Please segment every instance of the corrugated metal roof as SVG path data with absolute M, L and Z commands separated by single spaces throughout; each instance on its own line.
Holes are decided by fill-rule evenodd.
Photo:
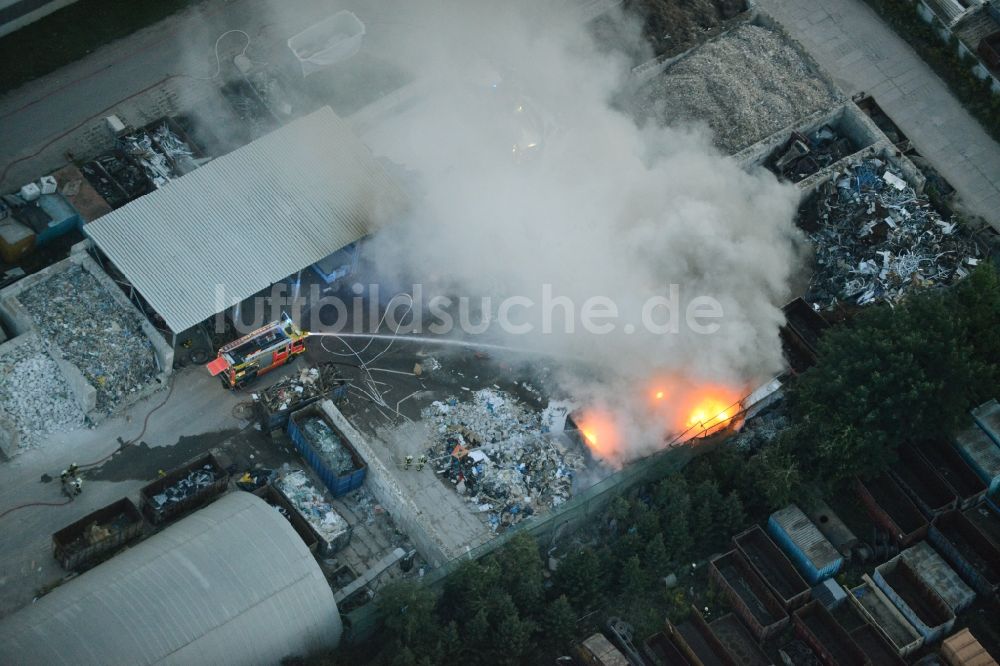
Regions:
M 406 197 L 348 125 L 326 106 L 216 160 L 154 192 L 85 225 L 84 230 L 175 332 L 183 331 L 364 236 L 400 212 Z
M 771 518 L 787 533 L 792 542 L 802 550 L 818 571 L 822 572 L 825 568 L 839 561 L 841 557 L 833 546 L 797 505 L 791 505 L 772 514 Z
M 285 657 L 335 647 L 342 627 L 331 589 L 313 556 L 287 520 L 250 492 L 235 491 L 57 589 L 0 622 L 0 664 L 225 664 L 276 663 Z

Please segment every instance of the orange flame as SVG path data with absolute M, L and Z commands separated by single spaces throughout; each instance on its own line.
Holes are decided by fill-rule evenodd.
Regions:
M 606 460 L 613 460 L 621 452 L 619 430 L 616 425 L 614 415 L 607 410 L 594 408 L 584 411 L 581 415 L 575 416 L 579 430 L 583 437 L 585 443 L 595 457 Z

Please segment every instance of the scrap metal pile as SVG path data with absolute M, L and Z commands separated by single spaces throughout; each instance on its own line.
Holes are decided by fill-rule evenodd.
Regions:
M 185 476 L 166 488 L 160 493 L 152 496 L 150 500 L 154 509 L 158 511 L 169 505 L 186 499 L 195 495 L 204 489 L 211 487 L 218 479 L 211 465 L 206 465 L 202 468 L 193 470 Z
M 0 412 L 13 423 L 19 434 L 19 447 L 27 448 L 35 444 L 48 433 L 73 430 L 84 425 L 85 416 L 56 362 L 36 344 L 16 345 L 0 357 Z
M 131 395 L 140 391 L 153 380 L 158 371 L 152 343 L 144 334 L 140 315 L 119 303 L 94 276 L 79 265 L 74 265 L 66 270 L 52 275 L 20 293 L 18 299 L 45 339 L 57 346 L 65 360 L 76 366 L 96 391 L 96 409 L 105 414 L 113 413 Z
M 894 303 L 916 288 L 951 284 L 965 276 L 980 260 L 982 253 L 974 239 L 957 223 L 943 220 L 925 197 L 916 194 L 894 167 L 876 158 L 869 158 L 851 165 L 820 187 L 814 199 L 800 210 L 799 225 L 807 232 L 816 250 L 816 267 L 805 300 L 821 308 L 829 309 L 842 302 L 864 305 L 883 302 Z
M 323 539 L 329 543 L 335 543 L 350 529 L 347 521 L 335 510 L 331 504 L 325 501 L 323 493 L 317 491 L 303 470 L 298 470 L 287 473 L 276 481 L 276 485 L 296 509 L 310 524 Z
M 825 125 L 807 136 L 799 132 L 793 132 L 787 141 L 770 155 L 765 164 L 770 171 L 793 182 L 798 182 L 826 167 L 857 151 L 857 147 L 848 137 L 842 136 L 831 126 Z
M 143 169 L 136 164 L 120 150 L 114 150 L 103 154 L 81 166 L 81 171 L 87 180 L 112 208 L 118 208 L 152 190 L 153 186 Z
M 303 368 L 296 374 L 284 378 L 254 395 L 254 399 L 270 413 L 281 411 L 293 411 L 314 398 L 328 394 L 344 382 L 333 363 L 323 363 L 316 366 Z
M 472 402 L 459 402 L 453 398 L 443 402 L 434 402 L 422 412 L 422 417 L 432 423 L 440 438 L 428 451 L 434 459 L 442 462 L 436 466 L 438 472 L 455 484 L 456 490 L 485 514 L 491 530 L 498 533 L 530 516 L 561 504 L 571 496 L 574 473 L 585 465 L 583 456 L 570 450 L 568 439 L 547 431 L 540 414 L 529 409 L 514 397 L 499 390 L 484 389 L 474 393 Z
M 178 176 L 165 153 L 160 151 L 150 134 L 141 129 L 120 138 L 118 143 L 121 149 L 143 168 L 147 176 L 153 183 L 156 188 L 160 188 Z
M 813 69 L 806 59 L 780 34 L 764 27 L 753 25 L 743 25 L 716 39 L 701 46 L 641 87 L 632 103 L 634 113 L 642 119 L 652 119 L 666 126 L 681 121 L 707 123 L 714 133 L 716 143 L 721 149 L 734 153 L 788 126 L 811 113 L 831 106 L 837 100 L 833 90 Z
M 316 417 L 306 419 L 301 423 L 301 427 L 311 443 L 318 449 L 329 468 L 339 476 L 349 474 L 357 468 L 352 455 L 336 432 L 330 428 L 324 419 Z

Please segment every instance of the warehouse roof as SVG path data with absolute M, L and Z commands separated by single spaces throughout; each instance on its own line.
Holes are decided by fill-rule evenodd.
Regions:
M 0 623 L 0 663 L 15 664 L 223 664 L 278 663 L 282 658 L 336 646 L 342 627 L 333 595 L 318 564 L 288 521 L 262 500 L 247 492 L 234 492 L 54 590 Z
M 378 224 L 393 217 L 404 206 L 405 196 L 351 129 L 327 106 L 201 167 L 195 171 L 84 226 L 85 231 L 174 331 L 179 333 L 369 234 Z

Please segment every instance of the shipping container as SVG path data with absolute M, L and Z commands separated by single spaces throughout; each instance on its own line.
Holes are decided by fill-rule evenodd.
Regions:
M 668 620 L 667 628 L 677 646 L 689 661 L 706 666 L 738 666 L 728 651 L 711 630 L 698 610 L 692 607 L 690 619 L 674 627 Z
M 847 595 L 842 586 L 833 579 L 828 579 L 811 589 L 811 594 L 812 599 L 819 601 L 827 610 L 833 610 L 840 606 L 846 599 Z
M 865 624 L 850 632 L 850 637 L 866 656 L 873 666 L 904 666 L 905 663 L 877 630 L 869 624 Z
M 601 633 L 595 633 L 589 637 L 576 647 L 575 653 L 580 662 L 588 666 L 629 666 L 629 662 L 623 654 Z
M 668 635 L 663 632 L 659 632 L 647 638 L 643 644 L 643 659 L 653 666 L 695 666 L 681 652 Z
M 738 551 L 734 550 L 711 560 L 709 567 L 709 576 L 719 587 L 758 640 L 764 640 L 782 630 L 788 623 L 789 619 L 782 604 L 770 591 Z
M 995 546 L 1000 548 L 1000 513 L 985 503 L 983 504 L 963 511 L 963 515 Z
M 818 500 L 807 515 L 820 532 L 846 560 L 849 560 L 853 550 L 859 543 L 859 539 L 826 503 Z
M 175 519 L 191 510 L 202 506 L 224 492 L 229 485 L 229 476 L 212 454 L 206 454 L 193 462 L 171 471 L 161 478 L 140 489 L 140 507 L 144 515 L 152 524 L 157 525 Z M 186 485 L 188 478 L 202 472 L 206 473 L 205 483 L 199 487 L 188 487 L 174 497 L 168 497 L 166 492 L 179 484 Z
M 997 399 L 993 399 L 972 410 L 973 419 L 980 428 L 987 433 L 996 444 L 1000 446 L 1000 403 Z
M 304 398 L 284 409 L 280 408 L 270 409 L 263 400 L 257 400 L 257 408 L 262 428 L 267 432 L 287 428 L 289 417 L 291 413 L 327 399 L 337 402 L 343 399 L 347 391 L 347 385 L 343 383 L 336 386 L 329 387 L 322 392 Z
M 952 489 L 959 499 L 959 507 L 964 509 L 974 506 L 979 503 L 986 492 L 986 485 L 976 472 L 965 461 L 955 448 L 945 442 L 938 442 L 931 445 L 926 445 L 917 449 L 918 453 L 941 477 Z
M 783 551 L 787 554 L 808 584 L 814 585 L 836 574 L 843 564 L 843 558 L 797 505 L 793 504 L 772 514 L 769 518 L 767 526 L 769 534 Z
M 0 258 L 4 263 L 11 264 L 19 263 L 21 259 L 27 255 L 34 249 L 36 241 L 36 234 L 25 225 L 13 219 L 8 218 L 0 221 Z
M 801 577 L 792 563 L 760 527 L 756 525 L 732 538 L 736 548 L 775 595 L 787 610 L 803 605 L 810 598 L 810 587 Z
M 810 646 L 819 657 L 821 662 L 827 666 L 865 666 L 868 662 L 866 656 L 824 606 L 815 599 L 795 611 L 792 616 L 797 635 Z
M 975 637 L 967 627 L 944 640 L 941 649 L 941 654 L 949 666 L 996 666 L 997 660 L 991 655 L 987 651 Z
M 920 455 L 908 455 L 904 453 L 889 472 L 920 510 L 929 518 L 956 508 L 958 504 L 958 495 Z
M 955 438 L 955 445 L 958 451 L 965 461 L 972 467 L 987 486 L 987 492 L 992 492 L 1000 488 L 1000 448 L 985 431 L 977 426 L 973 426 L 962 431 Z
M 899 557 L 905 560 L 929 587 L 935 590 L 956 614 L 969 607 L 975 599 L 975 591 L 963 582 L 960 577 L 950 565 L 926 542 L 921 542 L 900 553 Z
M 955 569 L 962 578 L 979 594 L 988 598 L 1000 590 L 1000 549 L 995 545 L 961 512 L 953 511 L 937 517 L 931 527 L 929 534 L 929 539 L 936 549 Z
M 862 584 L 851 589 L 848 598 L 864 619 L 879 631 L 900 656 L 905 656 L 918 650 L 923 644 L 923 637 L 909 621 L 902 615 L 897 607 L 882 591 L 866 573 L 862 577 Z
M 882 529 L 886 531 L 897 545 L 902 548 L 914 543 L 926 535 L 929 525 L 924 516 L 895 481 L 885 473 L 866 482 L 855 478 L 855 490 L 871 517 Z
M 366 475 L 367 466 L 342 432 L 336 427 L 321 406 L 321 402 L 291 413 L 288 423 L 288 434 L 298 451 L 317 474 L 329 490 L 333 497 L 339 497 L 360 487 Z M 353 469 L 347 472 L 336 470 L 330 464 L 331 452 L 324 447 L 332 447 L 342 449 L 350 458 Z M 314 419 L 318 420 L 321 428 L 327 433 L 328 442 L 314 442 L 306 430 L 308 422 Z
M 329 556 L 343 549 L 350 543 L 353 533 L 353 528 L 349 523 L 326 498 L 324 492 L 314 486 L 308 474 L 302 470 L 289 470 L 277 478 L 274 483 L 276 490 L 280 491 L 293 509 L 303 517 L 317 537 L 318 541 L 317 551 L 320 555 Z
M 38 202 L 39 207 L 49 219 L 43 229 L 34 229 L 37 235 L 36 246 L 42 246 L 82 226 L 82 221 L 78 211 L 73 206 L 63 195 L 56 193 L 41 195 Z
M 319 536 L 309 523 L 295 508 L 285 495 L 272 485 L 268 484 L 254 490 L 253 494 L 261 498 L 281 513 L 289 522 L 311 552 L 316 552 L 319 542 Z
M 951 631 L 955 621 L 955 615 L 942 597 L 924 582 L 906 561 L 897 556 L 888 562 L 876 567 L 873 578 L 876 585 L 892 602 L 900 612 L 914 627 L 924 639 L 925 644 L 935 642 Z
M 115 552 L 119 548 L 140 536 L 143 530 L 143 516 L 129 498 L 123 498 L 111 504 L 89 514 L 56 532 L 52 535 L 53 551 L 55 558 L 66 571 L 82 571 L 99 563 Z
M 738 666 L 770 666 L 771 662 L 758 645 L 756 640 L 739 619 L 733 613 L 728 613 L 708 624 L 708 626 Z

